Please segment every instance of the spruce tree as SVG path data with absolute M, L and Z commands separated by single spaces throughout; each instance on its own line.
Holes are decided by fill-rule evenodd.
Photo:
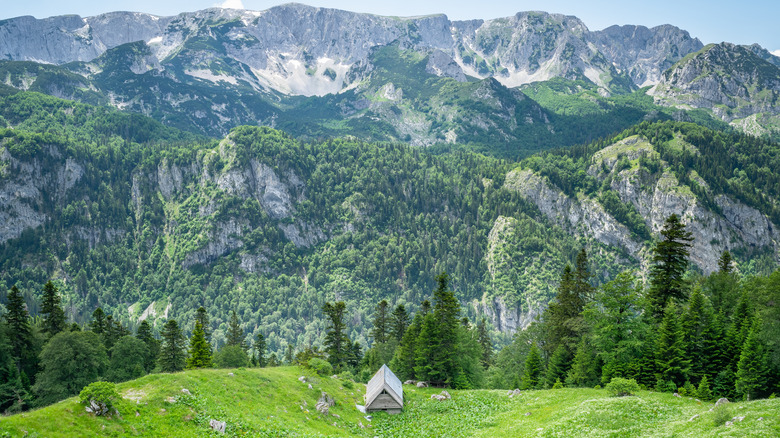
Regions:
M 714 371 L 710 367 L 715 359 L 714 339 L 715 335 L 712 331 L 712 320 L 714 316 L 708 301 L 697 286 L 693 291 L 690 297 L 688 307 L 682 318 L 682 327 L 684 335 L 684 341 L 687 347 L 686 355 L 690 358 L 696 358 L 691 363 L 689 376 L 695 384 L 706 374 L 710 374 Z
M 493 345 L 487 327 L 485 318 L 483 317 L 477 326 L 478 340 L 482 351 L 481 362 L 483 369 L 488 369 L 492 362 L 493 356 Z
M 244 334 L 243 330 L 240 325 L 235 310 L 232 311 L 232 312 L 230 321 L 228 327 L 226 338 L 226 346 L 238 346 L 245 349 L 244 338 Z
M 396 375 L 403 380 L 421 380 L 416 375 L 414 370 L 416 357 L 417 346 L 417 342 L 423 317 L 420 313 L 416 313 L 412 322 L 405 331 L 401 341 L 390 364 Z
M 566 385 L 572 387 L 591 387 L 596 385 L 599 381 L 602 373 L 599 360 L 595 353 L 594 349 L 587 341 L 585 336 L 580 341 L 575 354 L 570 368 L 566 378 Z
M 399 304 L 394 310 L 391 317 L 390 336 L 400 343 L 409 325 L 409 316 L 403 304 Z
M 572 271 L 569 265 L 565 266 L 559 285 L 555 300 L 549 305 L 544 317 L 544 322 L 548 329 L 548 341 L 544 347 L 550 356 L 561 343 L 568 349 L 570 354 L 574 352 L 580 339 L 586 328 L 582 314 L 585 305 L 592 291 L 588 281 L 590 275 L 587 269 L 587 258 L 583 249 L 578 255 L 576 271 Z
M 709 381 L 707 375 L 703 375 L 699 384 L 696 394 L 696 397 L 704 401 L 709 401 L 713 399 L 713 395 L 710 388 Z
M 540 353 L 536 343 L 533 343 L 527 357 L 525 362 L 524 373 L 521 382 L 521 389 L 537 389 L 540 387 L 540 383 L 542 372 L 542 362 Z
M 41 313 L 45 315 L 42 327 L 44 331 L 50 338 L 65 329 L 66 324 L 64 311 L 61 305 L 61 299 L 58 290 L 50 280 L 44 285 L 43 294 L 41 305 Z
M 724 250 L 721 256 L 718 261 L 719 273 L 731 274 L 733 270 L 733 260 L 731 255 L 729 251 Z
M 461 372 L 457 356 L 460 304 L 452 291 L 448 289 L 449 276 L 444 272 L 436 278 L 438 286 L 434 293 L 434 303 L 433 314 L 435 322 L 434 335 L 432 339 L 433 345 L 433 361 L 430 379 L 438 384 L 447 383 L 451 384 L 454 379 Z
M 416 347 L 414 365 L 414 375 L 417 380 L 431 381 L 440 377 L 438 371 L 435 367 L 436 357 L 436 349 L 435 340 L 437 333 L 436 322 L 433 313 L 428 313 L 421 318 L 421 324 L 418 337 L 415 343 Z M 436 383 L 442 383 L 437 381 Z
M 161 371 L 169 373 L 180 371 L 184 369 L 185 365 L 185 344 L 186 340 L 175 319 L 170 319 L 165 324 L 162 331 L 162 343 L 158 358 L 158 363 Z
M 196 323 L 200 323 L 201 327 L 202 327 L 204 332 L 205 338 L 209 343 L 211 339 L 211 332 L 209 322 L 209 318 L 206 310 L 202 305 L 197 309 L 195 317 Z
M 294 360 L 295 355 L 294 352 L 294 348 L 292 344 L 288 343 L 284 358 L 284 362 L 288 365 L 292 365 Z
M 160 348 L 160 342 L 154 336 L 152 332 L 152 328 L 150 324 L 147 320 L 142 320 L 137 328 L 136 334 L 136 338 L 144 342 L 147 348 L 144 363 L 145 372 L 151 372 L 156 364 Z
M 188 369 L 199 368 L 208 368 L 212 367 L 212 347 L 206 339 L 203 327 L 199 321 L 196 321 L 194 330 L 190 339 L 189 356 L 186 361 L 186 366 Z
M 662 240 L 656 244 L 652 261 L 653 265 L 650 272 L 650 287 L 648 295 L 648 303 L 650 312 L 658 321 L 662 318 L 666 307 L 670 300 L 682 300 L 686 298 L 687 288 L 684 278 L 689 262 L 688 257 L 693 237 L 676 214 L 672 214 L 666 220 L 661 232 Z
M 333 304 L 326 302 L 323 307 L 323 311 L 328 318 L 329 325 L 324 342 L 325 350 L 328 354 L 328 361 L 333 365 L 334 369 L 342 369 L 349 358 L 351 348 L 352 344 L 346 333 L 345 313 L 346 305 L 342 300 Z
M 89 325 L 91 330 L 98 335 L 103 335 L 106 330 L 106 316 L 102 308 L 98 307 L 93 311 L 92 316 L 92 320 Z
M 9 346 L 9 352 L 19 373 L 20 379 L 23 374 L 26 379 L 33 378 L 38 370 L 38 357 L 39 349 L 34 341 L 29 315 L 26 306 L 24 298 L 18 288 L 14 285 L 10 290 L 7 297 L 8 301 L 6 305 L 7 310 L 4 316 L 7 326 L 7 331 Z
M 266 357 L 265 356 L 267 347 L 265 339 L 262 333 L 258 333 L 255 340 L 254 344 L 254 348 L 257 354 L 257 367 L 265 367 L 267 363 Z M 290 351 L 291 344 L 288 344 L 288 351 Z M 292 365 L 292 360 L 288 363 Z
M 761 320 L 759 318 L 755 318 L 742 348 L 737 367 L 735 387 L 738 394 L 743 396 L 747 400 L 757 399 L 766 389 L 766 384 L 768 376 L 768 369 L 766 351 L 764 346 L 760 338 Z
M 656 347 L 656 365 L 659 379 L 665 382 L 672 382 L 678 387 L 684 384 L 687 378 L 691 360 L 686 358 L 686 348 L 682 329 L 677 312 L 677 306 L 672 302 L 667 306 L 662 323 L 659 329 Z
M 568 350 L 563 344 L 560 344 L 551 357 L 549 362 L 545 376 L 545 387 L 552 388 L 556 381 L 565 380 L 567 376 L 571 363 L 572 359 Z
M 389 327 L 388 308 L 388 304 L 386 300 L 381 300 L 376 307 L 373 322 L 373 327 L 371 331 L 371 335 L 373 338 L 375 343 L 385 343 L 388 338 Z

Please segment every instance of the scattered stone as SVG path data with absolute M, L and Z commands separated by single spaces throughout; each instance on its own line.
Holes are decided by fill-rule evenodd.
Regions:
M 690 422 L 695 420 L 700 417 L 699 416 L 697 413 L 696 415 L 695 415 L 688 420 Z
M 322 392 L 320 397 L 317 402 L 316 407 L 317 411 L 323 414 L 328 414 L 329 408 L 335 405 L 335 400 L 329 396 L 324 392 Z
M 532 415 L 531 414 L 531 412 L 527 412 L 523 415 L 528 416 Z
M 176 399 L 173 397 L 168 397 L 166 400 L 167 402 L 172 404 L 176 403 Z
M 219 433 L 224 434 L 226 429 L 226 422 L 222 421 L 219 421 L 215 419 L 211 419 L 209 423 L 211 429 L 216 431 Z
M 86 412 L 91 413 L 97 416 L 103 416 L 107 414 L 109 410 L 107 406 L 104 403 L 98 402 L 94 400 L 90 400 L 89 405 L 85 408 Z
M 438 394 L 433 394 L 432 396 L 431 394 L 431 399 L 435 400 L 442 401 L 446 400 L 446 397 L 443 396 Z
M 693 399 L 697 402 L 701 402 L 701 400 L 697 399 Z
M 416 384 L 416 387 L 420 388 L 424 388 L 429 386 L 426 382 L 422 381 L 421 381 Z
M 368 415 L 364 417 L 366 420 L 370 422 L 372 420 L 372 416 L 370 415 Z
M 760 417 L 756 420 L 759 421 L 763 421 L 763 417 Z
M 734 422 L 740 422 L 744 420 L 745 416 L 736 416 L 732 418 L 733 423 Z
M 301 382 L 304 383 L 306 382 L 306 380 L 305 376 L 301 376 L 297 379 Z
M 365 428 L 365 427 L 360 420 L 358 424 L 360 428 Z
M 308 405 L 306 401 L 307 400 L 303 400 L 303 406 L 308 406 Z
M 341 418 L 340 415 L 336 414 L 331 414 L 332 416 L 339 419 Z
M 731 421 L 727 421 L 725 424 L 726 427 L 729 427 L 733 425 L 733 422 Z
M 231 372 L 229 373 L 228 374 L 229 377 L 234 377 L 234 373 Z
M 135 413 L 136 418 L 137 417 L 141 416 L 140 415 L 140 414 L 137 410 Z
M 729 403 L 729 400 L 726 398 L 721 398 L 716 402 L 715 406 L 720 406 L 718 405 Z
M 187 395 L 191 395 L 191 393 L 188 389 L 184 388 L 180 391 L 184 394 Z
M 162 408 L 161 410 L 160 408 L 159 414 L 161 414 L 161 415 L 166 413 L 167 412 L 166 409 Z
M 521 394 L 521 390 L 517 389 L 510 391 L 508 391 L 507 395 L 511 398 L 515 396 L 517 396 Z
M 331 379 L 338 379 L 338 375 L 335 374 L 331 376 Z
M 680 398 L 682 398 L 679 394 L 675 392 L 673 395 L 674 396 Z
M 416 381 L 414 380 L 408 380 L 403 383 L 405 385 L 415 385 L 416 383 Z
M 308 389 L 313 389 L 312 385 L 310 384 L 308 384 Z
M 447 400 L 451 399 L 451 395 L 445 390 L 444 389 L 441 393 L 441 395 L 445 397 Z

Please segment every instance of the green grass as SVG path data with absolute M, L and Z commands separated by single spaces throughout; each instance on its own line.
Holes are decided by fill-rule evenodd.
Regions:
M 645 391 L 631 397 L 609 397 L 605 390 L 573 389 L 526 391 L 513 398 L 508 397 L 506 391 L 490 390 L 450 391 L 453 399 L 442 402 L 429 399 L 441 389 L 405 386 L 405 410 L 396 416 L 376 412 L 370 421 L 354 408 L 355 403 L 362 404 L 364 387 L 359 383 L 348 389 L 342 380 L 314 376 L 295 367 L 264 369 L 204 370 L 152 375 L 118 385 L 120 393 L 127 397 L 118 404 L 122 418 L 98 418 L 87 414 L 74 398 L 39 410 L 3 418 L 0 422 L 0 436 L 56 437 L 87 436 L 159 436 L 182 437 L 220 436 L 208 428 L 208 421 L 212 418 L 228 422 L 227 436 L 294 437 L 323 436 L 436 437 L 633 437 L 637 436 L 656 437 L 771 437 L 780 436 L 780 401 L 776 399 L 727 404 L 730 417 L 745 416 L 744 420 L 729 426 L 715 426 L 711 403 Z M 313 408 L 322 390 L 334 397 L 337 403 L 326 417 Z M 296 380 L 305 373 L 313 388 Z M 191 397 L 181 393 L 182 387 L 192 392 Z

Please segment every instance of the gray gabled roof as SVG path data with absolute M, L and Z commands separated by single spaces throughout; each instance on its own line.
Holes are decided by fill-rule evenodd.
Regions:
M 402 384 L 395 374 L 391 371 L 387 365 L 383 365 L 367 384 L 366 393 L 366 407 L 369 407 L 376 397 L 381 394 L 383 389 L 387 391 L 400 406 L 403 406 L 403 393 Z

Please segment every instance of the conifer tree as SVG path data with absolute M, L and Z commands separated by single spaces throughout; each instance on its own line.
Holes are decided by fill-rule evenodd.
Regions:
M 684 334 L 684 342 L 687 347 L 687 357 L 692 358 L 689 376 L 693 382 L 697 382 L 705 375 L 711 372 L 710 366 L 715 358 L 714 356 L 717 352 L 713 347 L 715 335 L 712 331 L 712 320 L 714 316 L 708 301 L 697 286 L 693 291 L 690 297 L 688 307 L 682 318 L 682 327 Z
M 403 304 L 399 304 L 394 310 L 391 317 L 390 336 L 400 343 L 409 325 L 409 316 Z
M 539 389 L 542 372 L 542 362 L 540 353 L 536 343 L 533 343 L 527 357 L 525 362 L 524 373 L 521 382 L 521 389 Z
M 595 353 L 594 349 L 587 341 L 584 336 L 580 341 L 575 354 L 570 368 L 566 378 L 566 385 L 572 387 L 591 387 L 598 384 L 601 373 L 600 363 L 598 358 Z
M 204 330 L 201 322 L 196 320 L 195 327 L 190 339 L 189 356 L 186 361 L 186 366 L 188 369 L 199 368 L 208 368 L 212 367 L 212 347 L 206 339 Z
M 417 313 L 412 322 L 405 331 L 401 341 L 390 364 L 395 373 L 403 380 L 421 380 L 415 373 L 415 368 L 417 345 L 418 340 L 423 317 L 421 313 Z
M 687 380 L 687 376 L 690 365 L 690 359 L 686 359 L 686 347 L 684 341 L 683 333 L 677 312 L 677 306 L 672 302 L 667 306 L 662 323 L 659 329 L 656 347 L 656 366 L 659 374 L 658 378 L 664 382 L 672 382 L 679 387 Z
M 144 342 L 147 348 L 147 353 L 144 362 L 144 367 L 147 372 L 151 372 L 156 364 L 160 348 L 160 342 L 154 336 L 152 332 L 152 328 L 150 324 L 146 319 L 140 322 L 137 328 L 136 334 L 136 338 Z
M 486 319 L 483 317 L 477 326 L 478 340 L 482 350 L 481 363 L 484 369 L 488 369 L 492 362 L 493 356 L 493 345 L 486 324 Z
M 265 339 L 262 333 L 258 333 L 255 340 L 254 344 L 254 348 L 256 352 L 257 356 L 257 367 L 265 367 L 267 363 L 266 357 L 265 356 L 267 347 Z M 291 352 L 291 344 L 288 344 L 288 352 Z M 288 363 L 292 365 L 292 360 Z
M 91 331 L 98 335 L 103 335 L 106 330 L 106 316 L 102 308 L 98 307 L 93 311 L 92 316 L 92 320 L 89 325 Z
M 571 267 L 566 265 L 560 281 L 555 300 L 551 303 L 545 313 L 544 322 L 548 328 L 549 338 L 544 350 L 551 355 L 557 348 L 559 344 L 563 344 L 569 351 L 570 355 L 575 351 L 578 343 L 586 328 L 582 314 L 586 302 L 591 293 L 591 288 L 588 282 L 589 276 L 587 268 L 587 258 L 583 249 L 578 255 L 576 271 L 572 272 Z
M 731 274 L 733 270 L 733 260 L 731 255 L 729 251 L 724 250 L 721 256 L 718 261 L 719 272 L 726 274 Z
M 349 358 L 352 344 L 346 333 L 345 313 L 346 305 L 342 300 L 333 304 L 326 302 L 323 307 L 323 311 L 328 318 L 329 325 L 324 342 L 325 350 L 328 354 L 328 361 L 333 365 L 334 369 L 342 369 Z
M 232 312 L 230 321 L 228 327 L 226 338 L 226 346 L 238 346 L 245 349 L 244 338 L 244 333 L 241 327 L 236 314 L 235 309 Z
M 688 257 L 693 237 L 676 214 L 672 214 L 666 220 L 661 232 L 662 240 L 655 245 L 653 259 L 653 265 L 650 272 L 650 287 L 648 295 L 648 301 L 650 313 L 659 320 L 663 317 L 666 306 L 670 300 L 681 300 L 686 299 L 687 287 L 683 278 L 689 263 Z
M 14 285 L 10 290 L 7 297 L 7 311 L 4 316 L 7 326 L 7 331 L 9 346 L 9 353 L 18 371 L 20 380 L 23 374 L 28 379 L 34 377 L 38 370 L 38 357 L 39 349 L 34 342 L 29 315 L 26 308 L 25 300 L 18 288 Z
M 436 323 L 433 313 L 428 313 L 421 318 L 421 324 L 418 337 L 415 343 L 416 347 L 414 365 L 414 375 L 417 380 L 431 381 L 440 376 L 435 367 L 436 355 L 435 337 L 437 336 Z M 442 383 L 437 381 L 436 383 Z
M 552 388 L 556 381 L 565 380 L 571 364 L 572 359 L 568 350 L 563 344 L 559 344 L 555 351 L 550 359 L 545 376 L 545 387 Z
M 709 381 L 706 374 L 702 377 L 697 389 L 696 396 L 701 400 L 705 401 L 709 401 L 713 399 L 713 395 L 710 388 Z
M 576 258 L 573 276 L 574 284 L 574 295 L 576 298 L 575 305 L 578 305 L 581 313 L 583 306 L 589 302 L 593 292 L 593 288 L 590 283 L 591 276 L 588 264 L 589 264 L 586 250 L 583 246 L 579 252 Z
M 64 311 L 61 305 L 61 299 L 58 290 L 50 280 L 44 285 L 43 294 L 41 305 L 41 313 L 45 315 L 43 323 L 43 330 L 50 338 L 65 329 L 66 324 Z
M 376 307 L 373 323 L 373 327 L 371 331 L 371 335 L 373 338 L 375 343 L 379 343 L 381 344 L 386 342 L 388 338 L 389 325 L 388 310 L 388 304 L 386 300 L 381 300 Z
M 211 340 L 211 332 L 209 322 L 209 318 L 206 310 L 202 305 L 197 309 L 195 317 L 196 323 L 200 323 L 200 324 L 204 332 L 205 338 L 209 343 Z
M 292 344 L 288 343 L 284 358 L 284 362 L 288 365 L 292 365 L 294 360 L 295 355 L 294 352 L 294 348 Z
M 431 325 L 425 324 L 420 334 L 421 338 L 418 344 L 418 348 L 428 349 L 426 344 L 430 345 L 429 353 L 431 362 L 428 371 L 428 379 L 437 384 L 452 383 L 454 379 L 461 371 L 456 357 L 457 353 L 460 305 L 453 292 L 448 287 L 449 277 L 445 272 L 436 277 L 438 287 L 434 292 L 433 321 Z M 429 339 L 423 340 L 424 335 Z
M 737 368 L 735 387 L 738 394 L 743 396 L 747 400 L 751 400 L 760 396 L 766 388 L 768 370 L 766 353 L 765 348 L 760 338 L 761 321 L 759 318 L 755 318 L 741 351 Z
M 158 358 L 158 363 L 162 372 L 172 373 L 183 370 L 185 366 L 185 344 L 186 340 L 180 329 L 176 320 L 170 319 L 165 324 L 162 331 L 162 343 Z

